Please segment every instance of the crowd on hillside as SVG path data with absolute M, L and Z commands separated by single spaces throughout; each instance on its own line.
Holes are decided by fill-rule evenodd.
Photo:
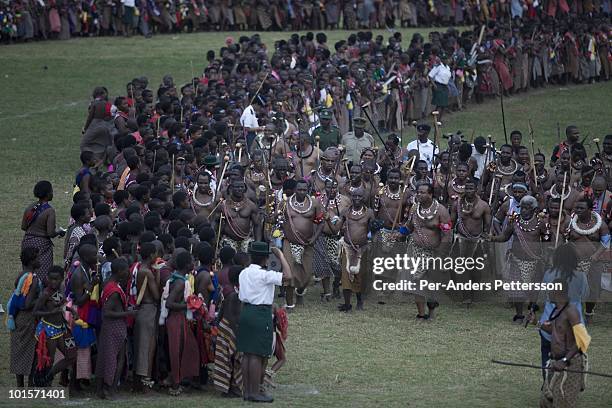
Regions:
M 303 30 L 362 29 L 467 25 L 492 21 L 506 22 L 513 21 L 516 26 L 522 21 L 548 22 L 578 17 L 609 19 L 612 9 L 610 0 L 546 0 L 541 2 L 526 0 L 395 0 L 391 1 L 371 0 L 192 0 L 96 0 L 89 1 L 73 0 L 13 0 L 0 2 L 0 39 L 5 42 L 54 39 L 66 39 L 73 37 L 141 34 L 148 37 L 156 33 L 173 33 L 199 31 L 236 31 Z

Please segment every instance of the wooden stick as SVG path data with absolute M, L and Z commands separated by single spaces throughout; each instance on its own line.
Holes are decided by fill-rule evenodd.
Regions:
M 139 290 L 136 302 L 137 305 L 140 305 L 146 291 L 146 289 L 148 282 L 148 276 L 145 276 L 143 282 L 143 283 Z
M 224 200 L 222 197 L 219 200 L 219 201 L 211 211 L 207 217 L 207 219 L 210 219 L 210 217 L 216 210 L 219 206 Z
M 544 367 L 537 365 L 509 362 L 501 361 L 492 359 L 491 362 L 495 364 L 506 365 L 508 366 L 523 367 L 541 369 L 548 370 L 552 370 L 552 367 Z M 562 371 L 570 372 L 571 373 L 586 374 L 603 377 L 612 378 L 612 375 L 608 374 L 588 371 L 576 370 L 566 368 Z
M 319 167 L 320 163 L 320 136 L 316 134 L 315 139 L 317 151 L 317 168 Z
M 229 156 L 225 155 L 227 156 L 224 156 L 224 167 L 223 167 L 221 175 L 217 185 L 217 194 L 219 193 L 224 176 L 229 162 Z
M 534 155 L 535 157 L 534 143 L 533 128 L 531 124 L 531 120 L 528 121 L 530 137 L 531 145 L 531 163 L 533 168 L 534 180 L 536 190 L 536 194 L 538 189 L 537 178 L 537 174 L 535 166 L 535 160 Z
M 224 218 L 223 213 L 221 213 L 219 221 L 219 224 L 217 237 L 215 249 L 215 254 L 219 253 L 218 252 L 219 244 L 220 242 L 221 230 L 223 219 Z
M 502 119 L 503 129 L 504 131 L 505 143 L 508 144 L 508 137 L 506 127 L 505 115 L 504 106 L 504 101 L 503 92 L 504 92 L 501 86 L 501 79 L 499 80 L 500 86 L 500 100 Z
M 241 163 L 242 147 L 241 143 L 236 143 L 235 147 L 236 146 L 239 150 L 238 151 L 238 161 L 239 165 Z
M 156 161 L 157 149 L 155 149 L 154 153 L 154 157 L 152 167 L 152 169 L 151 169 L 154 174 L 155 172 L 155 167 Z
M 436 153 L 436 146 L 439 134 L 439 124 L 438 120 L 439 112 L 437 111 L 433 111 L 432 114 L 434 117 L 434 136 L 432 164 L 432 185 L 435 190 L 437 180 L 436 173 L 435 163 Z M 417 148 L 419 145 L 419 140 L 417 136 Z M 449 165 L 450 163 L 450 156 L 449 158 Z
M 249 105 L 252 105 L 255 99 L 258 95 L 265 81 L 269 75 L 271 71 L 268 71 L 265 76 L 258 88 L 256 92 L 251 100 Z
M 493 176 L 491 188 L 489 196 L 488 203 L 489 207 L 491 207 L 492 198 L 494 190 L 495 185 L 495 181 L 496 177 L 494 176 Z
M 350 172 L 348 166 L 348 158 L 343 158 L 343 161 L 342 159 L 345 169 L 345 170 L 347 174 L 347 178 L 349 181 L 349 182 L 351 181 Z
M 195 82 L 194 78 L 195 78 L 193 65 L 193 61 L 192 60 L 190 61 L 191 67 L 191 80 L 194 93 L 195 97 L 197 97 L 197 87 L 195 86 Z
M 337 180 L 338 173 L 340 166 L 340 164 L 342 161 L 346 152 L 346 150 L 343 145 L 339 145 L 338 148 L 340 154 L 335 164 L 333 180 Z
M 558 223 L 556 233 L 555 244 L 555 248 L 557 248 L 558 244 L 560 229 L 561 224 L 561 220 L 563 213 L 564 196 L 565 192 L 566 180 L 567 176 L 567 172 L 564 172 L 564 178 L 563 182 L 561 198 L 560 205 L 560 209 Z
M 173 153 L 172 158 L 172 170 L 171 179 L 172 193 L 174 196 L 175 190 L 175 156 Z
M 408 189 L 408 183 L 406 182 L 405 181 L 404 186 L 402 193 L 400 205 L 399 205 L 395 215 L 392 227 L 392 231 L 393 231 L 399 222 L 400 213 L 404 202 L 405 200 L 405 196 L 406 192 Z M 412 172 L 414 165 L 416 161 L 416 156 L 411 157 L 411 163 L 407 178 L 408 181 L 410 175 Z
M 487 138 L 488 138 L 488 143 L 486 147 L 484 167 L 483 168 L 483 174 L 485 170 L 486 170 L 489 163 L 489 158 L 491 154 L 492 136 L 489 134 Z M 482 179 L 482 175 L 481 173 L 481 177 Z

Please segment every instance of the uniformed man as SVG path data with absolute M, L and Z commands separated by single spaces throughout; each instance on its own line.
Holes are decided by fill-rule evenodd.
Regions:
M 360 160 L 360 155 L 364 149 L 373 147 L 375 144 L 373 136 L 365 132 L 366 119 L 360 117 L 354 118 L 354 131 L 345 133 L 342 139 L 342 145 L 344 145 L 346 149 L 346 153 L 345 157 L 348 158 L 349 162 L 353 164 L 358 164 Z
M 320 137 L 319 146 L 323 151 L 329 147 L 337 147 L 340 143 L 340 134 L 339 129 L 335 126 L 331 125 L 332 116 L 332 112 L 328 109 L 323 109 L 320 114 L 320 125 L 312 133 L 314 139 L 317 135 Z
M 268 358 L 272 355 L 273 337 L 272 305 L 274 301 L 274 288 L 291 279 L 291 270 L 281 250 L 277 248 L 270 250 L 269 243 L 257 241 L 251 244 L 249 251 L 252 263 L 239 274 L 239 298 L 242 303 L 237 338 L 237 350 L 242 353 L 243 397 L 245 401 L 260 402 L 272 402 L 274 398 L 261 392 L 262 383 Z M 282 266 L 282 273 L 267 269 L 268 258 L 272 251 L 278 257 Z
M 417 133 L 417 138 L 413 141 L 408 144 L 407 149 L 408 151 L 412 150 L 416 150 L 419 152 L 419 156 L 420 160 L 424 160 L 428 166 L 428 170 L 431 170 L 434 156 L 438 149 L 428 137 L 432 127 L 427 124 L 421 124 L 416 127 Z M 436 150 L 434 153 L 434 149 Z

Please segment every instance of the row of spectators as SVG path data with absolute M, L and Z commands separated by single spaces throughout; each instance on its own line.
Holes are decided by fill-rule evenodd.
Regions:
M 0 2 L 0 38 L 1 42 L 27 41 L 35 39 L 67 39 L 71 37 L 87 36 L 130 35 L 138 33 L 148 37 L 156 33 L 170 33 L 199 31 L 240 30 L 260 31 L 279 30 L 367 29 L 403 27 L 467 25 L 492 21 L 549 20 L 571 17 L 610 18 L 612 0 L 546 0 L 542 1 L 518 0 L 313 0 L 83 0 L 18 0 Z

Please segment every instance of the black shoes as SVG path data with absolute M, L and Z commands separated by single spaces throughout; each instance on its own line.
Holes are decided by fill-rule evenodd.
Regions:
M 271 403 L 275 400 L 270 395 L 264 394 L 256 394 L 256 395 L 245 398 L 246 401 L 264 403 Z
M 338 310 L 342 312 L 350 312 L 352 309 L 352 305 L 350 304 L 341 304 L 338 306 Z

